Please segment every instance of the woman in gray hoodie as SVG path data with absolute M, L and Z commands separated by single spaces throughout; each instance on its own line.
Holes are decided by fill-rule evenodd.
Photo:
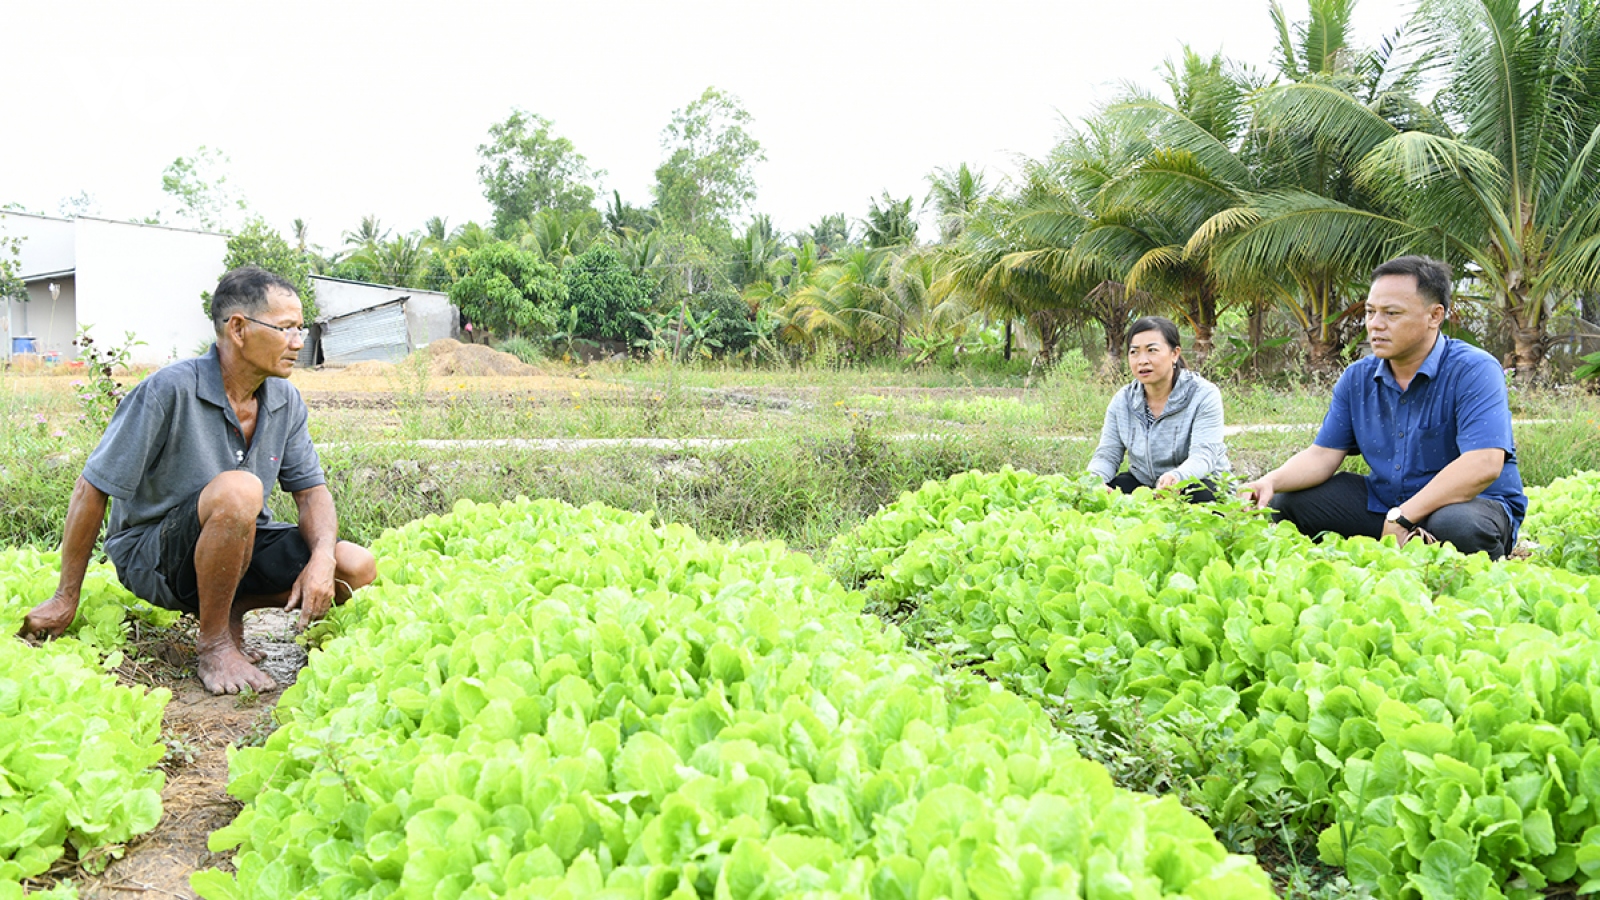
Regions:
M 1215 499 L 1216 482 L 1211 476 L 1230 471 L 1223 438 L 1223 411 L 1220 392 L 1215 385 L 1184 367 L 1181 357 L 1181 341 L 1177 327 L 1170 319 L 1154 316 L 1138 319 L 1130 328 L 1128 359 L 1135 381 L 1119 390 L 1107 408 L 1100 441 L 1087 468 L 1107 483 L 1107 487 L 1130 493 L 1142 485 L 1160 491 L 1195 478 L 1203 483 L 1184 490 L 1187 500 L 1205 502 Z M 1117 474 L 1125 454 L 1130 470 Z

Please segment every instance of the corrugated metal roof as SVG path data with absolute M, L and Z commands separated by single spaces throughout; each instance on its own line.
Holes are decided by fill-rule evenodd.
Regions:
M 324 362 L 330 364 L 345 364 L 368 360 L 397 361 L 405 357 L 409 351 L 409 346 L 403 302 L 396 301 L 334 319 L 322 324 L 321 344 Z
M 373 288 L 393 292 L 403 292 L 427 295 L 433 295 L 448 299 L 448 292 L 425 289 L 417 289 L 393 285 L 339 278 L 323 275 L 309 275 L 309 279 L 313 282 L 327 282 L 352 285 Z

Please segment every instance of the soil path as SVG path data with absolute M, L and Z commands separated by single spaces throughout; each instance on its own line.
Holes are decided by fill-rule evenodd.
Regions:
M 234 696 L 214 696 L 205 691 L 194 673 L 192 632 L 172 631 L 129 649 L 128 656 L 140 655 L 141 662 L 126 664 L 119 673 L 124 679 L 145 685 L 164 685 L 173 693 L 163 718 L 163 738 L 168 742 L 167 782 L 162 794 L 163 818 L 156 828 L 128 845 L 122 858 L 113 862 L 99 876 L 79 876 L 78 893 L 86 900 L 123 900 L 134 897 L 197 897 L 189 886 L 190 873 L 214 866 L 231 870 L 231 854 L 214 854 L 206 847 L 210 833 L 232 822 L 241 805 L 226 793 L 228 774 L 227 748 L 260 740 L 270 731 L 272 710 L 282 690 L 244 699 Z M 246 621 L 246 644 L 268 654 L 260 666 L 286 687 L 306 662 L 305 651 L 293 642 L 296 614 L 268 609 L 252 615 Z

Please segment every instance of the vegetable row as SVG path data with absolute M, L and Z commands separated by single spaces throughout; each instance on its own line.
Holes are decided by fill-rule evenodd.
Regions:
M 1535 546 L 1534 559 L 1545 564 L 1584 574 L 1600 574 L 1600 472 L 1589 471 L 1558 479 L 1543 487 L 1528 489 L 1530 507 L 1522 531 L 1522 538 Z
M 1103 767 L 1081 758 L 1034 703 L 906 647 L 901 632 L 862 612 L 859 597 L 782 545 L 707 543 L 685 529 L 609 509 L 520 500 L 496 507 L 467 504 L 385 535 L 378 547 L 381 581 L 330 620 L 333 631 L 278 706 L 282 725 L 262 747 L 237 751 L 229 790 L 247 803 L 234 823 L 213 835 L 213 850 L 237 848 L 236 873 L 200 872 L 191 883 L 204 897 L 876 897 L 1269 897 L 1271 884 L 1251 860 L 1226 854 L 1210 830 L 1177 802 L 1115 788 Z
M 1152 747 L 1174 759 L 1186 799 L 1220 829 L 1294 818 L 1318 831 L 1320 855 L 1384 897 L 1536 897 L 1549 885 L 1574 884 L 1581 893 L 1600 889 L 1600 582 L 1545 566 L 1461 556 L 1447 547 L 1332 539 L 1317 545 L 1249 510 L 1114 496 L 1096 482 L 1006 472 L 968 473 L 909 494 L 833 545 L 829 564 L 928 649 L 968 662 L 1069 722 L 1087 723 L 1125 743 Z
M 53 592 L 59 569 L 58 556 L 29 549 L 0 550 L 0 713 L 0 898 L 20 895 L 22 882 L 47 873 L 70 850 L 80 863 L 153 828 L 160 821 L 163 775 L 155 767 L 165 753 L 159 729 L 168 691 L 123 687 L 109 671 L 122 662 L 120 650 L 130 618 L 171 621 L 162 614 L 142 605 L 118 585 L 108 567 L 94 566 L 86 579 L 80 617 L 69 636 L 35 648 L 13 637 L 27 610 Z

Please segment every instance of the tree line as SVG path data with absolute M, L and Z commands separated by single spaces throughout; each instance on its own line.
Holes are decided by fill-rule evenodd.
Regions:
M 1119 358 L 1126 325 L 1142 313 L 1165 313 L 1185 326 L 1198 358 L 1225 351 L 1236 360 L 1293 348 L 1312 369 L 1334 371 L 1359 350 L 1367 275 L 1379 261 L 1405 253 L 1425 253 L 1453 263 L 1461 295 L 1448 328 L 1495 351 L 1523 377 L 1546 370 L 1550 351 L 1600 315 L 1600 1 L 1427 0 L 1409 23 L 1371 48 L 1354 44 L 1350 24 L 1355 0 L 1311 0 L 1308 20 L 1293 22 L 1275 0 L 1266 6 L 1278 40 L 1267 72 L 1185 47 L 1165 65 L 1155 90 L 1129 84 L 1116 99 L 1072 124 L 1048 155 L 1024 161 L 1016 178 L 995 178 L 964 163 L 928 173 L 925 197 L 872 197 L 860 218 L 838 213 L 786 234 L 756 210 L 754 166 L 764 158 L 749 115 L 733 95 L 711 88 L 674 115 L 662 133 L 663 156 L 647 207 L 596 190 L 604 176 L 544 117 L 519 108 L 488 130 L 477 171 L 493 220 L 452 227 L 440 218 L 400 235 L 368 216 L 332 251 L 310 245 L 300 221 L 290 247 L 308 269 L 330 276 L 446 291 L 480 329 L 539 340 L 600 340 L 681 356 L 791 357 L 826 348 L 853 359 L 890 355 L 926 359 L 1001 330 L 1008 355 L 1015 336 L 1049 358 L 1094 336 L 1110 359 Z M 167 174 L 175 198 L 204 205 L 185 191 L 198 161 L 179 160 Z M 918 235 L 919 211 L 936 217 L 938 235 Z

